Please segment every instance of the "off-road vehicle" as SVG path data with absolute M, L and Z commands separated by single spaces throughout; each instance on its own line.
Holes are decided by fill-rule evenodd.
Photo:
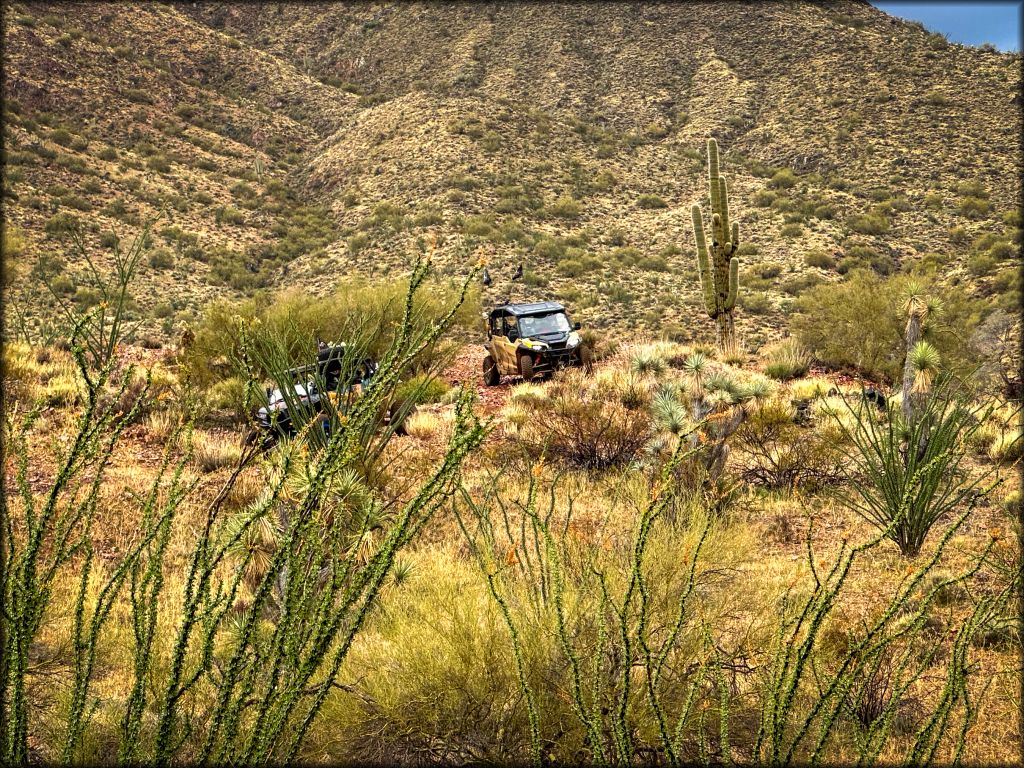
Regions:
M 541 375 L 549 375 L 558 369 L 573 366 L 592 367 L 591 354 L 578 333 L 580 323 L 572 324 L 563 306 L 555 301 L 523 304 L 506 304 L 493 309 L 487 317 L 487 340 L 485 347 L 488 353 L 483 362 L 483 381 L 488 386 L 496 386 L 503 375 L 518 376 L 528 382 Z
M 267 442 L 271 442 L 279 435 L 294 436 L 300 424 L 313 419 L 326 412 L 328 400 L 336 403 L 339 395 L 356 394 L 370 382 L 378 367 L 376 361 L 366 358 L 353 367 L 350 361 L 347 366 L 352 370 L 346 370 L 345 360 L 346 348 L 344 344 L 332 345 L 321 344 L 318 349 L 317 363 L 288 369 L 283 374 L 295 384 L 286 388 L 270 388 L 266 390 L 267 404 L 257 411 L 255 419 L 258 430 Z

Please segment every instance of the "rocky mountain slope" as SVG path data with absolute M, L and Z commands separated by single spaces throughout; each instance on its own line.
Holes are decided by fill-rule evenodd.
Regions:
M 923 261 L 981 294 L 1012 303 L 1014 255 L 1020 243 L 1020 57 L 949 44 L 940 36 L 854 1 L 823 3 L 384 3 L 188 5 L 17 4 L 5 12 L 5 202 L 12 297 L 28 307 L 29 327 L 43 317 L 40 274 L 83 304 L 95 299 L 74 275 L 79 265 L 64 236 L 71 215 L 85 222 L 89 247 L 107 254 L 116 231 L 127 242 L 145 219 L 163 210 L 136 294 L 138 312 L 155 339 L 175 333 L 215 298 L 292 285 L 325 292 L 347 274 L 394 275 L 406 268 L 416 242 L 436 238 L 442 273 L 459 273 L 482 246 L 495 281 L 484 301 L 561 297 L 584 323 L 710 339 L 710 323 L 700 309 L 688 208 L 704 198 L 704 141 L 717 136 L 742 237 L 740 333 L 752 348 L 778 333 L 801 290 L 862 264 L 886 273 Z M 518 263 L 525 265 L 524 282 L 509 282 Z

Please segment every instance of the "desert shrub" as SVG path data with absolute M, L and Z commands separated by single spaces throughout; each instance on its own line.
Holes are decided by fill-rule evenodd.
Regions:
M 169 160 L 163 155 L 153 155 L 146 159 L 146 167 L 159 173 L 169 173 L 171 170 L 171 165 Z
M 219 224 L 226 224 L 237 225 L 244 224 L 245 220 L 245 214 L 241 211 L 237 209 L 228 207 L 219 207 L 215 212 L 215 221 Z
M 836 367 L 850 366 L 892 382 L 900 376 L 905 352 L 903 336 L 906 316 L 902 308 L 906 287 L 923 279 L 900 275 L 882 277 L 863 270 L 855 270 L 842 283 L 817 285 L 798 297 L 792 326 L 794 334 L 818 360 Z M 924 280 L 932 294 L 943 297 L 942 310 L 926 327 L 926 338 L 938 348 L 947 364 L 955 371 L 966 372 L 974 366 L 974 353 L 969 350 L 965 341 L 981 320 L 982 306 L 959 287 L 931 284 Z
M 847 226 L 851 231 L 863 234 L 874 235 L 879 235 L 888 233 L 891 225 L 888 219 L 883 216 L 875 214 L 853 215 L 847 219 Z
M 831 255 L 819 250 L 812 250 L 805 255 L 804 262 L 806 266 L 819 268 L 829 270 L 835 268 L 835 260 Z
M 843 259 L 841 259 L 836 268 L 839 273 L 844 275 L 856 269 L 862 269 L 869 268 L 881 275 L 887 275 L 895 271 L 895 263 L 891 255 L 880 253 L 870 246 L 854 245 L 847 248 Z
M 796 182 L 796 177 L 793 171 L 788 168 L 784 168 L 775 172 L 769 180 L 769 186 L 775 189 L 788 189 L 793 187 Z
M 451 386 L 441 378 L 425 374 L 418 374 L 397 385 L 395 392 L 396 399 L 417 404 L 438 403 L 445 399 L 451 390 Z
M 763 349 L 761 355 L 765 361 L 765 374 L 773 379 L 784 380 L 801 377 L 808 371 L 810 363 L 810 357 L 803 345 L 796 339 L 791 337 Z
M 654 194 L 642 194 L 637 197 L 636 203 L 638 208 L 645 209 L 658 209 L 668 207 L 668 205 L 664 199 L 658 195 Z
M 57 213 L 48 220 L 44 226 L 44 230 L 47 234 L 59 236 L 69 233 L 77 229 L 79 225 L 79 219 L 72 214 L 64 213 Z
M 990 208 L 990 203 L 984 199 L 973 197 L 965 197 L 960 201 L 959 208 L 960 213 L 969 218 L 979 218 L 989 212 Z
M 801 236 L 803 233 L 803 227 L 797 223 L 790 223 L 785 225 L 781 228 L 780 233 L 783 237 L 794 238 Z
M 521 429 L 517 439 L 531 456 L 547 455 L 550 459 L 572 467 L 594 470 L 626 465 L 640 455 L 650 434 L 650 423 L 635 410 L 622 403 L 637 394 L 629 390 L 636 382 L 588 376 L 578 368 L 567 371 L 549 386 L 548 397 L 541 403 L 533 403 L 534 418 Z
M 991 274 L 997 269 L 997 260 L 988 253 L 975 253 L 968 258 L 966 264 L 967 270 L 973 275 L 977 277 Z
M 252 344 L 258 348 L 276 339 L 286 351 L 292 366 L 313 358 L 316 338 L 349 343 L 366 350 L 369 356 L 379 358 L 391 343 L 396 325 L 402 315 L 407 284 L 404 280 L 375 283 L 353 278 L 327 297 L 316 297 L 297 289 L 273 295 L 261 295 L 239 302 L 219 302 L 208 308 L 194 330 L 194 342 L 180 354 L 184 374 L 201 387 L 208 387 L 218 380 L 243 373 L 239 352 L 239 321 L 252 324 Z M 439 321 L 455 297 L 453 285 L 435 282 L 417 292 L 414 322 L 416 328 L 425 328 Z M 454 319 L 457 328 L 476 330 L 479 326 L 479 295 L 472 291 Z M 438 348 L 432 347 L 418 360 L 423 363 L 440 353 Z
M 760 401 L 749 407 L 747 417 L 731 438 L 736 451 L 740 474 L 748 482 L 779 489 L 813 488 L 825 484 L 836 482 L 842 475 L 843 452 L 831 436 L 813 426 L 800 426 L 795 423 L 796 410 L 783 399 L 776 397 Z
M 545 209 L 548 214 L 557 218 L 570 219 L 578 218 L 582 212 L 582 208 L 579 202 L 568 196 L 562 196 L 546 206 Z
M 172 252 L 165 248 L 160 248 L 150 251 L 148 261 L 151 267 L 161 270 L 166 270 L 172 268 L 174 264 L 174 256 Z
M 771 310 L 771 303 L 767 293 L 761 292 L 748 291 L 741 293 L 739 303 L 745 312 L 755 315 L 761 315 L 765 314 Z

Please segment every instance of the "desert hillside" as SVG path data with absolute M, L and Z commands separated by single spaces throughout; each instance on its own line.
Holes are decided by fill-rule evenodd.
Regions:
M 413 244 L 436 235 L 446 270 L 464 274 L 474 248 L 483 245 L 494 281 L 484 300 L 561 298 L 587 325 L 642 329 L 686 341 L 704 337 L 713 326 L 700 310 L 689 208 L 704 197 L 704 141 L 718 138 L 741 233 L 741 333 L 751 350 L 778 334 L 800 293 L 819 281 L 834 281 L 859 264 L 887 274 L 923 262 L 1012 308 L 1016 293 L 1003 246 L 990 258 L 993 243 L 1020 240 L 1013 206 L 1020 196 L 1020 56 L 958 46 L 863 3 L 704 3 L 643 5 L 628 3 L 438 3 L 197 5 L 13 4 L 5 15 L 6 206 L 11 242 L 13 295 L 22 298 L 32 328 L 46 315 L 50 300 L 31 271 L 60 275 L 56 288 L 75 298 L 80 257 L 66 243 L 70 216 L 86 222 L 86 243 L 102 258 L 118 235 L 126 243 L 142 222 L 162 211 L 136 298 L 142 336 L 156 344 L 179 333 L 211 299 L 294 285 L 323 294 L 348 274 L 383 275 L 408 270 Z M 524 282 L 509 282 L 518 263 L 524 264 Z
M 0 765 L 607 765 L 1019 765 L 1022 742 L 1021 503 L 1021 56 L 964 46 L 851 0 L 844 2 L 9 3 L 3 6 L 3 342 L 0 359 Z M 508 300 L 564 302 L 502 308 L 485 331 L 480 314 Z

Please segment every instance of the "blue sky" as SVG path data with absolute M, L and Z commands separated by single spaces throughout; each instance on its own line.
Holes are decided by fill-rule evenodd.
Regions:
M 1021 1 L 987 2 L 888 2 L 872 1 L 874 5 L 888 14 L 920 22 L 930 30 L 944 33 L 950 41 L 976 46 L 989 41 L 1002 51 L 1021 51 Z

